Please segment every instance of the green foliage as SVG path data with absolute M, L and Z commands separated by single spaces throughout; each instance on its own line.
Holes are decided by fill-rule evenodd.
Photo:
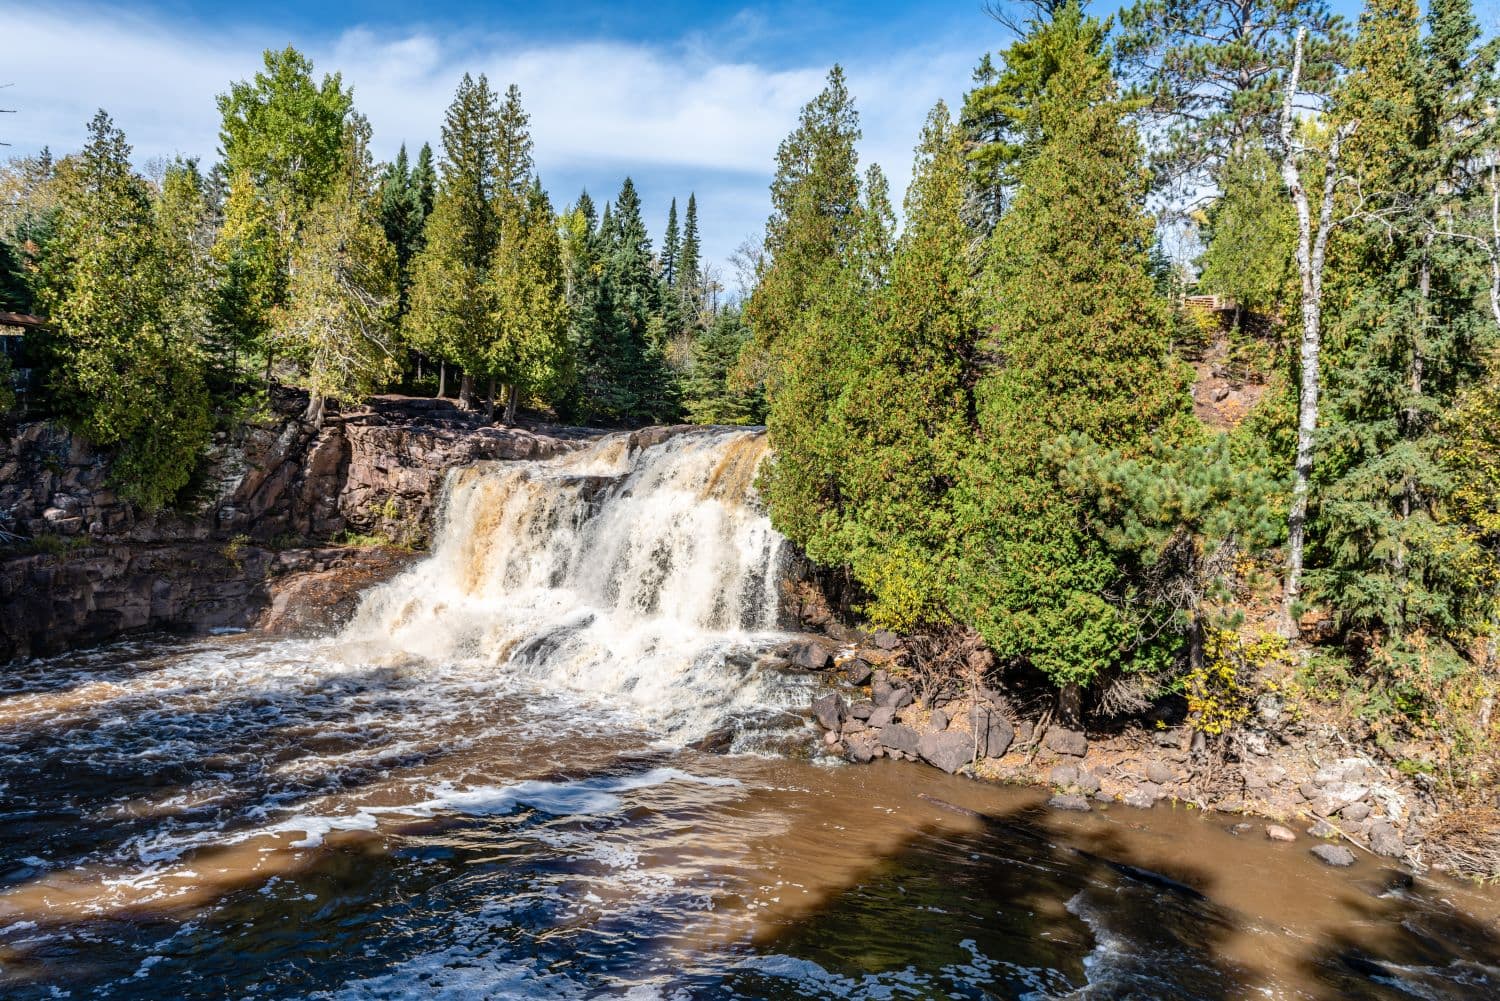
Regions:
M 731 374 L 750 333 L 738 308 L 728 307 L 717 312 L 707 327 L 693 342 L 691 364 L 683 387 L 685 408 L 689 419 L 696 423 L 729 425 L 754 424 L 764 419 L 764 400 L 757 392 L 737 390 L 731 384 Z
M 267 348 L 265 341 L 275 323 L 272 311 L 285 306 L 290 278 L 289 263 L 303 225 L 345 174 L 346 121 L 352 109 L 352 92 L 343 88 L 339 74 L 325 75 L 320 83 L 314 81 L 312 61 L 292 48 L 264 52 L 264 69 L 250 81 L 239 81 L 217 99 L 221 118 L 220 141 L 229 188 L 223 225 L 213 253 L 226 272 L 219 311 L 222 321 L 240 334 L 242 346 Z
M 113 474 L 124 496 L 152 509 L 169 502 L 188 482 L 198 455 L 207 444 L 211 423 L 199 347 L 208 324 L 200 274 L 184 248 L 184 235 L 167 227 L 170 215 L 158 219 L 147 184 L 130 170 L 130 146 L 102 110 L 90 124 L 88 145 L 60 166 L 58 226 L 42 270 L 38 301 L 58 327 L 52 376 L 56 397 L 76 427 L 98 445 L 116 450 Z
M 398 259 L 381 223 L 372 166 L 368 152 L 369 126 L 356 114 L 347 126 L 346 175 L 336 189 L 313 209 L 294 252 L 286 308 L 277 312 L 276 342 L 282 351 L 301 362 L 304 382 L 315 402 L 324 397 L 355 401 L 374 392 L 397 374 L 395 327 L 399 289 Z
M 1200 289 L 1229 297 L 1244 311 L 1285 317 L 1299 292 L 1295 253 L 1297 240 L 1295 215 L 1283 189 L 1278 169 L 1260 140 L 1252 137 L 1239 153 L 1232 153 L 1220 173 L 1220 194 L 1207 211 L 1204 228 L 1206 248 L 1201 260 Z
M 991 310 L 979 351 L 996 361 L 982 372 L 975 390 L 979 443 L 964 472 L 957 536 L 961 545 L 959 609 L 1002 657 L 1028 661 L 1059 684 L 1085 684 L 1112 667 L 1142 666 L 1158 655 L 1141 642 L 1145 606 L 1103 537 L 1087 528 L 1080 499 L 1061 488 L 1068 457 L 1079 441 L 1129 458 L 1143 451 L 1154 434 L 1171 443 L 1185 416 L 1188 402 L 1182 374 L 1167 361 L 1167 316 L 1148 275 L 1149 218 L 1142 212 L 1146 182 L 1135 137 L 1126 126 L 1100 46 L 1103 39 L 1060 13 L 1031 39 L 1022 56 L 1046 50 L 1055 64 L 1025 119 L 1033 129 L 1035 149 L 1018 167 L 1019 192 L 990 239 L 984 288 Z

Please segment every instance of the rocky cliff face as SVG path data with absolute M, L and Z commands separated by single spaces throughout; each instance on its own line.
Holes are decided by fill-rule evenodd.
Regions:
M 55 423 L 32 423 L 0 431 L 0 583 L 0 659 L 50 653 L 141 629 L 238 627 L 251 624 L 271 602 L 278 582 L 301 574 L 322 575 L 316 591 L 334 609 L 333 580 L 342 576 L 367 583 L 400 564 L 398 557 L 373 549 L 324 546 L 348 533 L 387 540 L 408 550 L 426 545 L 436 504 L 447 470 L 477 461 L 545 458 L 576 446 L 591 434 L 574 428 L 489 428 L 444 400 L 382 398 L 359 410 L 331 414 L 319 428 L 299 420 L 306 398 L 284 391 L 273 400 L 273 419 L 217 437 L 194 492 L 196 500 L 184 510 L 144 513 L 119 497 L 110 485 L 108 457 Z

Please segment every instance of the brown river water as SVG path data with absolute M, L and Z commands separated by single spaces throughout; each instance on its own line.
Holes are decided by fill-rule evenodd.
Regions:
M 801 717 L 813 680 L 754 668 L 757 653 L 775 641 L 780 542 L 746 492 L 764 445 L 755 433 L 696 432 L 641 450 L 610 438 L 563 460 L 482 467 L 453 474 L 433 556 L 369 595 L 352 623 L 331 637 L 292 640 L 247 635 L 136 641 L 0 670 L 0 998 L 210 999 L 731 998 L 1500 998 L 1500 893 L 1402 872 L 1367 856 L 1345 871 L 1326 867 L 1297 845 L 1231 832 L 1234 819 L 1171 808 L 1049 812 L 1040 791 L 978 784 L 907 762 L 843 765 L 812 756 L 817 734 Z M 692 750 L 704 736 L 726 753 Z

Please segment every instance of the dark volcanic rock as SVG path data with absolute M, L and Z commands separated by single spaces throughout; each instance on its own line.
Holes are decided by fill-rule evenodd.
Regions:
M 846 679 L 850 684 L 861 686 L 869 682 L 872 675 L 872 668 L 864 659 L 854 658 L 843 664 L 843 672 Z
M 1329 866 L 1344 867 L 1352 866 L 1356 860 L 1353 852 L 1348 848 L 1340 845 L 1326 844 L 1320 844 L 1311 848 L 1309 852 Z
M 864 720 L 869 720 L 875 709 L 874 704 L 868 700 L 861 700 L 852 703 L 849 709 L 849 715 L 855 719 Z
M 882 728 L 880 737 L 881 743 L 888 751 L 899 751 L 905 754 L 915 755 L 919 751 L 920 738 L 917 732 L 912 728 L 899 724 L 893 724 Z
M 957 731 L 939 732 L 929 731 L 921 736 L 918 746 L 918 752 L 925 761 L 951 774 L 956 772 L 971 761 L 973 752 L 973 741 L 969 735 Z
M 995 758 L 1003 756 L 1011 745 L 1015 737 L 1014 727 L 997 711 L 987 707 L 972 707 L 968 717 L 970 732 L 978 734 L 979 752 L 981 756 Z
M 1081 757 L 1086 754 L 1088 745 L 1085 735 L 1081 732 L 1054 727 L 1048 730 L 1044 739 L 1044 746 L 1055 753 L 1063 755 Z
M 830 693 L 813 700 L 812 709 L 815 717 L 819 723 L 825 730 L 838 731 L 848 712 L 845 701 L 838 693 Z
M 796 667 L 816 671 L 825 669 L 832 663 L 833 655 L 829 648 L 816 640 L 794 642 L 787 645 L 782 652 L 785 659 Z
M 1089 802 L 1085 797 L 1078 795 L 1067 795 L 1059 794 L 1050 798 L 1047 805 L 1051 808 L 1065 811 L 1090 812 L 1091 806 Z

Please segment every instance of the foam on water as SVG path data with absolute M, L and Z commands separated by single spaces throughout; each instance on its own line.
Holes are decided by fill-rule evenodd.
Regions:
M 762 432 L 700 430 L 682 432 L 643 447 L 628 435 L 609 436 L 579 451 L 546 462 L 481 464 L 451 473 L 432 557 L 369 595 L 338 642 L 345 656 L 391 663 L 414 657 L 430 662 L 478 662 L 543 685 L 587 693 L 630 708 L 651 725 L 682 741 L 703 735 L 734 714 L 795 705 L 801 693 L 752 668 L 753 654 L 776 638 L 783 541 L 756 502 L 751 484 L 766 447 Z

